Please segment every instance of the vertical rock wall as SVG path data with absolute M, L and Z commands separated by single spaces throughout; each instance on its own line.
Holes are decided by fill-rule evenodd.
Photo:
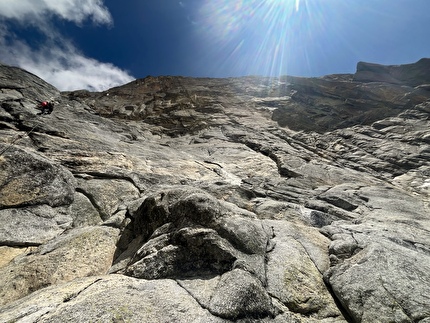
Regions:
M 275 79 L 252 77 L 225 79 L 199 79 L 176 77 L 146 78 L 102 93 L 78 92 L 61 93 L 35 76 L 16 68 L 0 65 L 0 321 L 54 322 L 63 321 L 139 322 L 427 322 L 430 317 L 430 219 L 429 197 L 430 177 L 429 92 L 422 78 L 426 60 L 399 68 L 360 65 L 356 75 L 335 75 L 312 79 L 289 77 Z M 37 100 L 55 99 L 53 114 L 38 117 Z M 372 79 L 363 80 L 364 71 L 372 71 Z M 399 81 L 388 80 L 384 72 Z

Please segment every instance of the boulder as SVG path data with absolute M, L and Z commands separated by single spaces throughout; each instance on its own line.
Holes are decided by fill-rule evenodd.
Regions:
M 377 316 L 379 320 L 384 322 L 419 321 L 429 317 L 430 313 L 426 294 L 430 287 L 430 267 L 429 248 L 430 238 L 427 233 L 428 223 L 428 205 L 424 204 L 414 196 L 391 187 L 366 187 L 358 190 L 356 194 L 366 198 L 367 211 L 363 210 L 363 219 L 356 223 L 336 222 L 321 229 L 332 241 L 329 250 L 332 266 L 325 274 L 326 282 L 332 286 L 334 293 L 355 321 L 370 322 Z
M 42 322 L 75 321 L 122 321 L 157 322 L 161 321 L 168 322 L 202 322 L 220 323 L 228 321 L 213 316 L 199 305 L 194 298 L 190 295 L 173 280 L 141 280 L 121 275 L 110 275 L 108 276 L 96 276 L 84 278 L 67 283 L 49 287 L 33 294 L 31 299 L 25 298 L 6 307 L 0 318 L 5 321 L 11 321 L 18 320 L 24 317 L 28 320 Z
M 66 214 L 61 213 L 53 208 L 46 205 L 41 205 L 32 207 L 4 209 L 0 211 L 0 220 L 2 224 L 0 231 L 0 244 L 10 246 L 35 246 L 40 245 L 54 238 L 72 226 L 72 218 Z
M 69 231 L 68 233 L 61 235 L 36 249 L 30 249 L 22 254 L 15 257 L 6 265 L 0 269 L 0 281 L 2 288 L 0 293 L 1 305 L 23 297 L 32 292 L 47 286 L 73 280 L 75 278 L 105 274 L 108 270 L 112 262 L 118 233 L 117 229 L 105 227 L 87 227 Z
M 233 207 L 227 203 L 218 200 L 203 191 L 190 187 L 180 187 L 167 190 L 163 190 L 147 197 L 126 229 L 131 233 L 126 235 L 129 241 L 122 241 L 121 246 L 124 251 L 118 249 L 119 259 L 123 264 L 125 259 L 129 257 L 127 265 L 123 270 L 127 275 L 148 279 L 182 277 L 197 275 L 206 275 L 221 274 L 239 266 L 248 270 L 264 283 L 265 279 L 264 258 L 270 237 L 263 224 L 258 221 L 253 213 Z
M 13 146 L 0 145 L 3 153 L 0 157 L 0 209 L 16 207 L 31 206 L 45 204 L 53 207 L 72 204 L 76 183 L 74 177 L 69 171 L 45 158 L 32 152 L 23 150 Z

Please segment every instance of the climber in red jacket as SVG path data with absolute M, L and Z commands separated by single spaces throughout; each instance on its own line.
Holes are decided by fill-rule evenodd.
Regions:
M 51 114 L 53 110 L 54 106 L 54 103 L 50 101 L 51 102 L 45 101 L 42 101 L 38 107 L 41 111 L 38 115 Z

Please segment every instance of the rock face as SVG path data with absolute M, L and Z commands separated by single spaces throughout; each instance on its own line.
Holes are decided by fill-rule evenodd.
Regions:
M 395 84 L 400 84 L 410 86 L 421 86 L 430 84 L 430 59 L 424 58 L 412 64 L 387 66 L 362 62 L 357 63 L 357 70 L 353 80 L 365 82 L 383 82 Z
M 429 59 L 412 64 L 389 67 L 360 62 L 355 75 L 331 75 L 320 78 L 283 77 L 276 79 L 257 77 L 218 79 L 171 77 L 149 77 L 100 93 L 80 91 L 62 93 L 35 76 L 17 68 L 0 65 L 0 322 L 13 322 L 321 322 L 430 322 L 430 122 Z M 52 115 L 37 116 L 36 101 L 49 98 L 57 101 Z

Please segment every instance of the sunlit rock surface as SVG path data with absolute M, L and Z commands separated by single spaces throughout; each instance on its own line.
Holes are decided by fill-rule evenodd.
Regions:
M 0 65 L 0 322 L 54 322 L 67 321 L 134 322 L 430 322 L 430 66 L 428 58 L 416 63 L 392 67 L 359 62 L 356 74 L 331 75 L 320 78 L 283 77 L 279 78 L 250 77 L 221 79 L 170 77 L 149 77 L 100 93 L 80 91 L 62 93 L 39 78 L 18 68 Z M 57 100 L 52 115 L 38 116 L 37 101 L 49 99 Z

